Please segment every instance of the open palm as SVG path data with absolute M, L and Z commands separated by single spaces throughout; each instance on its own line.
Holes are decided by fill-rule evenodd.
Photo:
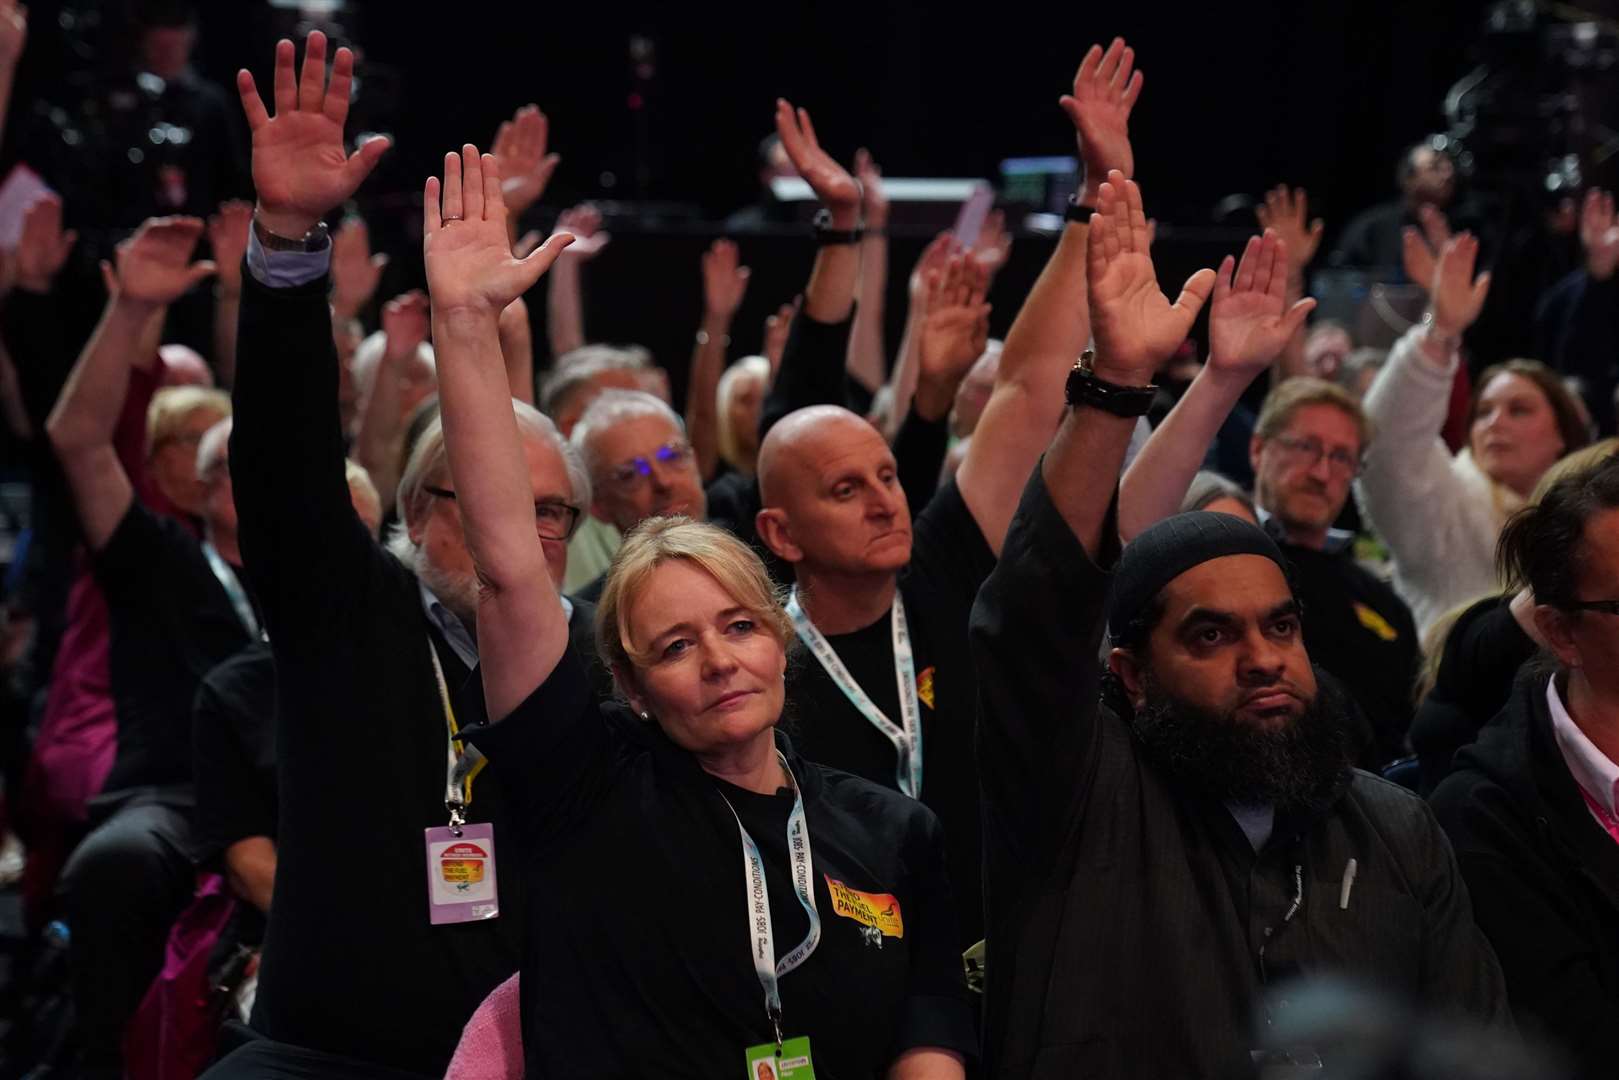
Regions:
M 1133 72 L 1134 53 L 1121 38 L 1115 38 L 1104 54 L 1100 45 L 1093 45 L 1084 57 L 1075 77 L 1071 95 L 1062 96 L 1060 103 L 1076 127 L 1080 150 L 1093 184 L 1098 184 L 1110 170 L 1118 170 L 1127 178 L 1133 174 L 1133 153 L 1128 134 L 1128 120 L 1142 85 L 1142 73 Z
M 215 271 L 211 261 L 190 262 L 190 256 L 203 232 L 205 223 L 191 216 L 147 219 L 132 236 L 117 246 L 114 267 L 103 264 L 103 274 L 109 276 L 109 291 L 115 291 L 125 299 L 154 304 L 170 304 Z
M 1218 370 L 1253 374 L 1271 365 L 1315 305 L 1313 299 L 1303 299 L 1285 312 L 1285 288 L 1289 267 L 1286 243 L 1270 228 L 1262 236 L 1250 238 L 1240 263 L 1227 255 L 1216 276 L 1210 314 L 1210 366 Z

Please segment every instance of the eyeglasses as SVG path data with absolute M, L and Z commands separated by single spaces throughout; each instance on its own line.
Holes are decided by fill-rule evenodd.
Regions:
M 1570 612 L 1585 611 L 1591 611 L 1613 616 L 1619 616 L 1619 600 L 1592 600 L 1588 601 L 1574 601 L 1562 606 L 1563 610 Z
M 1302 461 L 1309 468 L 1313 468 L 1324 456 L 1333 471 L 1353 477 L 1359 475 L 1363 467 L 1362 458 L 1341 448 L 1328 452 L 1320 441 L 1314 438 L 1300 438 L 1291 436 L 1277 435 L 1270 440 L 1278 445 L 1289 455 Z
M 641 456 L 634 457 L 615 468 L 609 476 L 610 482 L 617 488 L 627 494 L 638 491 L 652 475 L 655 463 L 671 468 L 684 467 L 693 457 L 692 446 L 683 440 L 673 440 L 657 448 L 650 458 Z
M 581 509 L 556 499 L 543 499 L 535 502 L 536 530 L 540 538 L 564 542 L 569 541 L 576 530 L 582 514 Z M 454 491 L 424 484 L 423 490 L 433 496 L 454 501 L 458 498 Z

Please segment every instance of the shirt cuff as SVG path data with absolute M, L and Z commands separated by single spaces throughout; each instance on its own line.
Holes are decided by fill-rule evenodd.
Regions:
M 327 274 L 330 267 L 331 245 L 317 252 L 267 251 L 261 244 L 254 229 L 250 228 L 246 257 L 248 269 L 256 280 L 269 288 L 291 288 L 307 284 Z

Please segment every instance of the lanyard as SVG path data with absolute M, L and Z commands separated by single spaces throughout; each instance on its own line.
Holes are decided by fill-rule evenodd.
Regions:
M 801 790 L 785 759 L 778 750 L 778 756 L 793 788 L 795 801 L 787 826 L 788 851 L 792 862 L 793 883 L 796 894 L 809 919 L 809 930 L 802 942 L 776 963 L 770 907 L 763 862 L 759 850 L 728 799 L 719 793 L 736 820 L 742 844 L 744 877 L 750 908 L 750 934 L 756 973 L 765 993 L 766 1010 L 773 1026 L 778 1046 L 782 1044 L 780 979 L 803 964 L 817 947 L 821 930 L 813 889 L 813 864 Z
M 487 760 L 475 747 L 464 745 L 458 737 L 458 729 L 441 663 L 431 637 L 428 643 L 447 730 L 447 768 L 445 794 L 445 807 L 449 814 L 449 827 L 454 835 L 459 836 L 461 828 L 466 822 L 465 812 L 472 800 L 472 781 L 485 765 Z
M 251 638 L 268 641 L 268 637 L 262 629 L 254 611 L 234 571 L 225 561 L 211 542 L 204 540 L 201 547 L 210 568 L 224 590 L 239 620 Z
M 920 709 L 913 656 L 902 598 L 896 589 L 892 607 L 892 637 L 901 724 L 896 724 L 879 709 L 851 675 L 826 638 L 810 620 L 801 606 L 796 586 L 788 601 L 787 610 L 799 634 L 828 675 L 855 708 L 894 745 L 897 758 L 896 774 L 899 791 L 910 797 L 919 798 L 922 785 L 923 767 Z

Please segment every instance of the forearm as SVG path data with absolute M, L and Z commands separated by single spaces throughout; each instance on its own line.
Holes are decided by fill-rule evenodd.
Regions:
M 357 427 L 353 452 L 354 459 L 367 469 L 379 491 L 391 491 L 397 486 L 400 451 L 404 433 L 403 406 L 403 389 L 396 358 L 384 356 L 378 363 L 367 399 Z
M 16 370 L 4 345 L 0 342 L 0 411 L 7 429 L 18 442 L 27 442 L 33 438 L 33 429 L 22 397 L 22 393 Z
M 892 399 L 886 434 L 890 439 L 897 439 L 912 408 L 919 378 L 920 357 L 917 342 L 917 336 L 919 317 L 914 310 L 908 313 L 895 366 L 891 375 Z
M 866 236 L 860 244 L 859 303 L 854 315 L 846 366 L 848 375 L 871 393 L 875 393 L 887 377 L 887 367 L 883 330 L 887 276 L 887 240 L 884 234 Z
M 1206 457 L 1208 449 L 1250 381 L 1245 378 L 1235 379 L 1205 366 L 1182 397 L 1156 429 L 1124 475 L 1120 488 L 1118 518 L 1121 537 L 1126 542 L 1154 523 L 1177 512 L 1189 486 Z
M 530 405 L 534 404 L 534 372 L 532 331 L 526 302 L 519 297 L 502 312 L 499 322 L 499 338 L 511 397 Z
M 564 256 L 553 265 L 547 276 L 547 335 L 553 363 L 563 355 L 586 344 L 584 327 L 581 270 L 577 261 Z
M 856 244 L 829 244 L 819 247 L 805 291 L 802 314 L 823 323 L 838 323 L 849 319 L 853 311 L 860 270 L 860 251 Z
M 226 875 L 233 892 L 263 913 L 268 914 L 273 893 L 277 856 L 274 841 L 267 837 L 250 837 L 230 845 L 224 853 Z
M 1288 341 L 1271 370 L 1272 386 L 1277 385 L 1290 378 L 1312 374 L 1307 368 L 1305 356 L 1305 343 L 1308 330 L 1308 324 L 1301 324 Z M 1302 270 L 1289 274 L 1285 295 L 1284 311 L 1289 310 L 1305 295 L 1305 282 Z
M 717 386 L 725 364 L 725 354 L 730 321 L 722 316 L 706 312 L 699 329 L 690 365 L 685 416 L 688 439 L 693 448 L 702 479 L 706 482 L 713 478 L 719 461 Z
M 240 314 L 241 293 L 239 286 L 233 289 L 215 289 L 215 310 L 213 328 L 213 356 L 215 372 L 221 387 L 228 390 L 234 385 L 235 379 L 237 337 Z
M 47 431 L 59 455 L 110 445 L 127 390 L 130 370 L 151 317 L 159 310 L 152 305 L 126 301 L 113 297 L 68 378 L 47 422 Z

